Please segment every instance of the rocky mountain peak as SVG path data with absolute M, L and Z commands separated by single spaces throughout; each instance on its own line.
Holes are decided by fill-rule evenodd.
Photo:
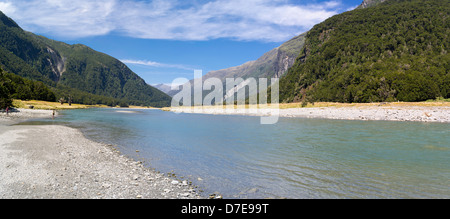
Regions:
M 363 2 L 358 8 L 362 9 L 371 7 L 384 2 L 388 0 L 364 0 Z

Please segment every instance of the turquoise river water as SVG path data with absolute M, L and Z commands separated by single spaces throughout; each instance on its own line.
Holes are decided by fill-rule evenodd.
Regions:
M 195 114 L 178 114 L 156 110 L 89 109 L 65 111 L 55 122 L 81 129 L 86 136 L 95 141 L 116 145 L 122 153 L 135 159 L 145 161 L 146 165 L 163 173 L 174 172 L 178 177 L 189 180 L 202 189 L 206 195 L 219 192 L 226 198 L 377 198 L 450 198 L 450 124 L 407 122 L 328 120 L 320 119 L 282 118 L 276 125 L 260 125 L 260 117 L 203 115 Z

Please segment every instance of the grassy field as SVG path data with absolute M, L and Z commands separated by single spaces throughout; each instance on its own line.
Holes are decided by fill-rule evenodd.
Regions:
M 391 107 L 435 107 L 439 106 L 444 107 L 450 107 L 450 99 L 443 99 L 439 100 L 434 100 L 423 102 L 401 102 L 379 103 L 342 103 L 320 102 L 313 104 L 309 103 L 306 107 L 302 107 L 302 103 L 297 103 L 279 104 L 279 109 L 303 108 L 312 108 L 335 107 L 339 107 L 337 108 L 346 107 L 372 107 L 376 106 Z M 258 109 L 268 109 L 278 107 L 275 105 L 266 104 L 262 105 L 258 105 Z M 226 108 L 226 106 L 204 106 L 203 109 L 209 109 Z M 166 108 L 161 109 L 165 111 L 170 111 L 170 107 Z M 235 109 L 242 108 L 242 106 L 238 106 L 234 106 Z M 246 104 L 245 108 L 250 108 L 250 106 Z M 179 107 L 182 108 L 191 108 L 189 107 Z
M 410 107 L 414 106 L 423 107 L 435 107 L 437 106 L 450 107 L 450 99 L 441 99 L 437 100 L 433 100 L 424 102 L 418 102 L 414 103 L 406 102 L 378 103 L 350 103 L 352 104 L 344 103 L 338 103 L 320 102 L 313 105 L 309 103 L 306 107 L 302 107 L 302 103 L 279 104 L 279 109 L 304 108 L 311 108 L 334 107 L 371 107 L 375 106 L 394 107 Z M 92 105 L 72 104 L 70 107 L 66 102 L 62 105 L 58 102 L 51 102 L 31 100 L 29 101 L 17 100 L 13 100 L 13 106 L 16 108 L 22 108 L 29 109 L 31 105 L 34 109 L 53 110 L 85 109 L 90 108 L 112 108 L 105 105 Z M 267 104 L 263 105 L 258 105 L 258 108 L 262 109 L 275 108 L 276 105 Z M 130 106 L 129 109 L 148 109 L 152 107 Z M 213 109 L 222 107 L 220 106 L 203 106 L 204 109 L 212 108 Z M 165 111 L 169 111 L 172 109 L 169 107 L 161 109 Z M 241 108 L 243 106 L 234 106 L 235 109 Z M 246 104 L 245 108 L 250 108 L 250 106 Z M 224 108 L 227 106 L 221 106 Z
M 34 108 L 32 109 L 54 110 L 58 110 L 79 109 L 84 109 L 96 107 L 101 108 L 105 108 L 109 106 L 104 105 L 92 105 L 72 104 L 70 107 L 69 104 L 65 103 L 62 105 L 58 102 L 34 101 L 36 100 L 25 101 L 21 100 L 13 100 L 13 106 L 16 108 L 23 108 L 28 109 L 32 107 Z
M 316 103 L 313 105 L 309 103 L 306 107 L 309 108 L 334 107 L 370 107 L 375 106 L 394 107 L 398 106 L 405 107 L 424 107 L 443 106 L 450 107 L 450 102 L 448 101 L 428 101 L 426 102 L 399 102 L 377 103 L 336 103 L 322 102 Z M 298 108 L 302 108 L 302 103 L 291 103 L 287 104 L 280 104 L 280 109 Z
M 27 101 L 21 100 L 13 100 L 13 106 L 16 108 L 20 108 L 29 109 L 32 105 L 33 109 L 52 110 L 64 110 L 77 109 L 98 108 L 114 108 L 109 106 L 103 105 L 90 105 L 76 104 L 72 104 L 70 107 L 68 103 L 64 103 L 62 106 L 59 102 L 53 102 L 41 101 L 31 100 Z M 148 109 L 152 107 L 131 106 L 127 107 L 130 109 Z M 119 108 L 121 107 L 116 107 Z

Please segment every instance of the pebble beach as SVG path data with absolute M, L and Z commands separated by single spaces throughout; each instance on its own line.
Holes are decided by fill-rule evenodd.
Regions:
M 8 115 L 0 113 L 0 199 L 196 199 L 201 198 L 197 190 L 190 182 L 178 179 L 145 167 L 140 163 L 122 155 L 111 145 L 94 142 L 84 137 L 80 130 L 63 126 L 53 125 L 34 126 L 12 124 L 32 118 L 43 117 L 51 118 L 53 111 L 41 110 L 18 110 L 21 112 L 15 112 Z
M 248 109 L 227 109 L 220 107 L 189 108 L 185 107 L 174 108 L 170 108 L 170 111 L 177 113 L 194 113 L 203 114 L 226 115 L 236 115 L 259 116 L 273 116 L 277 115 L 283 118 L 315 118 L 341 120 L 353 120 L 376 121 L 397 121 L 402 122 L 406 121 L 417 122 L 427 122 L 450 123 L 450 106 L 414 106 L 402 105 L 398 106 L 394 105 L 385 105 L 379 106 L 375 105 L 369 106 L 364 105 L 362 106 L 336 107 L 321 107 L 299 108 L 292 108 L 275 110 L 273 109 L 256 109 L 252 110 Z

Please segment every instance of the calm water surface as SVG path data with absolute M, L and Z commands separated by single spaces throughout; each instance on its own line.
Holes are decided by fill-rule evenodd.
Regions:
M 87 137 L 97 141 L 117 145 L 123 153 L 136 159 L 144 160 L 147 165 L 164 173 L 173 172 L 190 180 L 204 190 L 206 195 L 213 193 L 221 193 L 226 198 L 425 198 L 450 198 L 450 124 L 436 124 L 412 122 L 398 122 L 350 121 L 311 119 L 281 119 L 277 125 L 261 125 L 258 117 L 179 114 L 154 110 L 89 109 L 83 110 L 64 111 L 57 121 L 81 129 Z M 134 113 L 125 113 L 120 111 L 131 111 Z

